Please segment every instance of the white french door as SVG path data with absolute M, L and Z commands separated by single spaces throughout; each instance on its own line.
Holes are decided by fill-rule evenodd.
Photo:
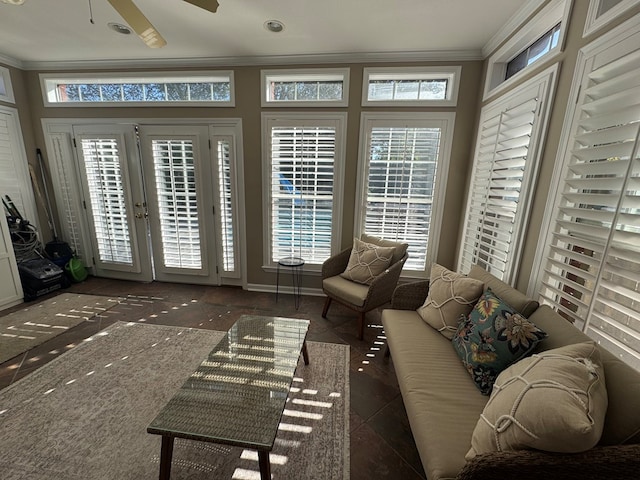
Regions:
M 147 234 L 147 223 L 142 172 L 137 151 L 134 125 L 88 125 L 74 127 L 74 135 L 79 164 L 79 170 L 84 196 L 83 205 L 87 215 L 92 245 L 94 270 L 97 276 L 144 281 L 151 281 L 153 277 Z
M 209 132 L 207 126 L 140 126 L 140 138 L 147 199 L 147 207 L 153 260 L 156 280 L 215 284 L 219 283 L 216 267 L 216 243 L 214 215 L 214 191 L 213 174 L 209 151 Z
M 236 212 L 235 137 L 230 129 L 201 125 L 182 125 L 178 126 L 115 124 L 110 125 L 75 125 L 73 129 L 82 194 L 82 203 L 91 240 L 92 262 L 96 276 L 143 281 L 154 280 L 212 285 L 221 283 L 221 274 L 226 278 L 239 278 Z

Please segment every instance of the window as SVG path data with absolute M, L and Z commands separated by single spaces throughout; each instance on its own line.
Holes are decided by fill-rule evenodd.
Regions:
M 144 76 L 122 73 L 107 73 L 89 76 L 85 74 L 49 75 L 40 75 L 45 105 L 50 106 L 163 106 L 171 105 L 178 106 L 234 106 L 233 85 L 233 72 L 220 72 L 158 73 L 148 72 Z
M 291 256 L 302 257 L 308 266 L 318 266 L 334 252 L 339 242 L 340 211 L 342 183 L 341 177 L 344 154 L 344 139 L 346 124 L 346 114 L 330 114 L 307 117 L 303 115 L 283 114 L 272 116 L 263 114 L 263 125 L 265 136 L 264 160 L 265 192 L 265 220 L 269 234 L 265 255 L 267 265 L 275 265 L 279 259 Z
M 364 68 L 362 106 L 396 106 L 400 105 L 421 106 L 427 105 L 446 106 L 455 106 L 457 101 L 458 85 L 461 67 L 428 67 L 408 68 Z
M 485 82 L 484 99 L 503 91 L 514 84 L 516 78 L 521 78 L 520 72 L 527 71 L 542 60 L 551 60 L 561 51 L 566 31 L 572 2 L 565 0 L 551 0 L 535 17 L 519 29 L 505 44 L 492 54 L 488 61 L 487 77 Z
M 364 113 L 362 119 L 362 137 L 364 144 L 361 149 L 359 171 L 359 207 L 355 232 L 363 232 L 395 241 L 401 241 L 409 244 L 409 257 L 403 268 L 418 276 L 425 276 L 427 268 L 436 252 L 437 240 L 430 232 L 438 232 L 442 207 L 442 196 L 446 182 L 454 114 L 398 114 Z
M 634 6 L 640 4 L 640 0 L 590 0 L 589 7 L 587 14 L 583 36 L 586 36 L 598 30 L 612 21 Z
M 561 24 L 559 23 L 554 28 L 547 32 L 541 37 L 519 54 L 512 60 L 507 63 L 505 79 L 509 79 L 514 75 L 528 66 L 537 61 L 547 54 L 558 45 Z
M 542 142 L 546 130 L 547 116 L 552 97 L 552 88 L 557 70 L 557 66 L 538 75 L 482 109 L 471 183 L 469 192 L 462 244 L 458 264 L 458 270 L 467 274 L 476 263 L 497 277 L 511 283 L 519 261 L 520 246 L 529 209 L 529 200 L 534 189 Z
M 281 105 L 310 107 L 311 106 L 348 106 L 349 69 L 309 69 L 287 70 L 265 70 L 261 71 L 262 101 L 262 107 Z
M 8 68 L 0 66 L 0 101 L 11 103 L 15 103 L 14 95 L 11 80 L 10 72 Z
M 540 265 L 536 285 L 541 301 L 550 305 L 603 346 L 640 370 L 640 97 L 637 92 L 640 86 L 640 22 L 637 16 L 582 50 L 579 55 L 571 98 L 576 99 L 576 104 L 568 114 L 568 134 L 558 154 L 556 178 L 557 193 L 547 211 L 551 211 L 548 232 L 542 232 L 541 244 L 548 246 L 536 263 Z

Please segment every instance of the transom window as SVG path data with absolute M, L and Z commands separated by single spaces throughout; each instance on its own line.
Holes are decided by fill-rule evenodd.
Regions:
M 10 103 L 14 103 L 14 96 L 11 81 L 10 72 L 8 68 L 0 66 L 0 101 L 2 101 Z
M 452 106 L 456 104 L 458 79 L 460 72 L 460 67 L 422 67 L 420 68 L 365 68 L 362 103 L 364 106 L 371 105 L 417 105 L 434 104 L 442 106 Z
M 91 76 L 76 74 L 58 76 L 40 75 L 46 106 L 130 106 L 135 105 L 154 106 L 179 105 L 233 106 L 233 72 L 198 73 L 194 72 L 189 74 L 147 73 L 143 76 L 134 76 L 122 74 L 102 74 L 98 76 Z
M 265 70 L 261 71 L 262 82 L 262 106 L 271 106 L 285 104 L 289 106 L 348 106 L 348 89 L 349 69 L 301 69 L 299 70 Z
M 545 6 L 530 20 L 520 27 L 516 33 L 491 55 L 488 61 L 487 74 L 484 89 L 483 100 L 507 90 L 521 77 L 520 73 L 532 69 L 543 63 L 541 60 L 548 62 L 560 54 L 566 33 L 572 2 L 567 0 L 549 0 Z
M 558 45 L 560 34 L 561 23 L 557 23 L 554 27 L 516 56 L 514 59 L 507 63 L 507 66 L 505 78 L 508 79 L 528 66 L 539 60 L 547 54 Z

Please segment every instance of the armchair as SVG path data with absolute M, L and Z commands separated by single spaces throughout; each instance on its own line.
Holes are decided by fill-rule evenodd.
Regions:
M 386 269 L 372 279 L 369 284 L 364 284 L 353 281 L 340 275 L 346 270 L 350 260 L 353 247 L 348 248 L 326 260 L 322 267 L 322 285 L 323 291 L 327 296 L 321 317 L 326 318 L 332 299 L 357 312 L 359 320 L 359 338 L 363 339 L 366 313 L 390 301 L 394 290 L 397 285 L 402 269 L 408 257 L 406 252 L 408 244 L 393 242 L 363 234 L 360 240 L 382 247 L 393 247 L 393 252 L 390 264 Z

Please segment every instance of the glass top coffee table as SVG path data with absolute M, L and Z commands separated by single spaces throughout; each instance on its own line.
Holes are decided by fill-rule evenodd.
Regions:
M 272 450 L 295 370 L 301 353 L 307 366 L 309 362 L 305 340 L 309 324 L 308 320 L 247 315 L 243 315 L 232 327 L 146 429 L 148 433 L 162 435 L 159 479 L 169 479 L 170 475 L 174 438 L 181 438 L 237 446 L 257 450 L 261 479 L 270 480 L 269 452 Z

